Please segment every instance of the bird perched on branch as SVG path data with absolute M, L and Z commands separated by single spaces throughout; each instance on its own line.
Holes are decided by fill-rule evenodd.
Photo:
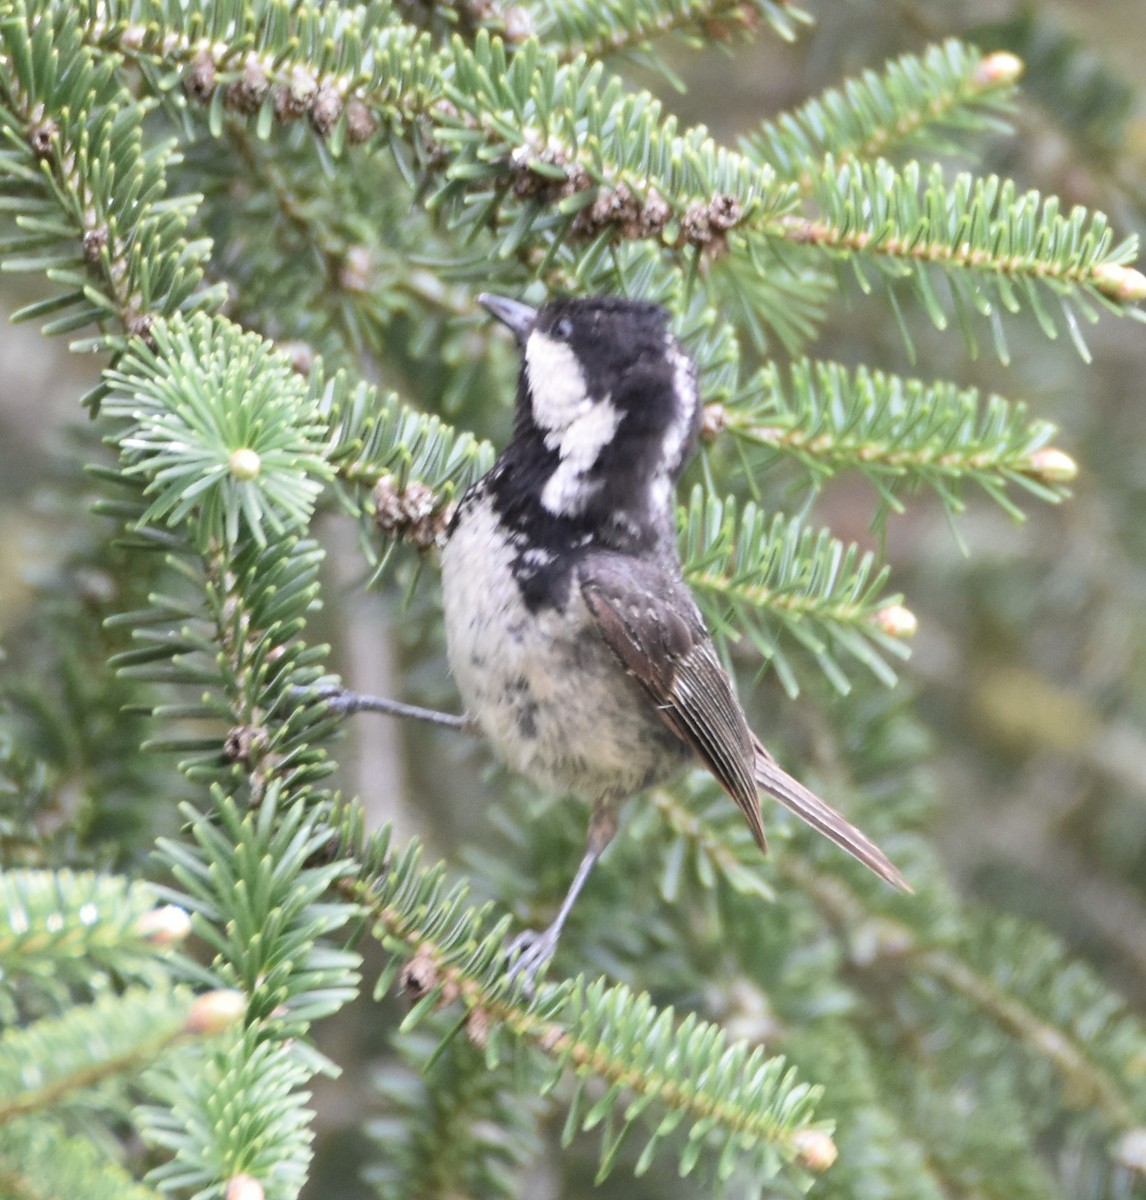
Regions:
M 763 790 L 891 884 L 910 891 L 901 873 L 865 835 L 779 767 L 752 731 L 681 571 L 674 514 L 676 482 L 698 446 L 700 407 L 694 363 L 669 330 L 666 312 L 655 304 L 612 298 L 553 300 L 537 310 L 511 299 L 483 294 L 480 302 L 515 334 L 522 353 L 513 435 L 492 470 L 463 495 L 441 556 L 448 656 L 467 712 L 507 764 L 548 790 L 585 798 L 592 806 L 587 849 L 555 919 L 545 931 L 520 935 L 510 947 L 512 971 L 530 981 L 551 956 L 569 913 L 595 862 L 615 834 L 619 801 L 696 763 L 704 765 L 741 809 L 761 849 L 767 848 L 757 792 Z

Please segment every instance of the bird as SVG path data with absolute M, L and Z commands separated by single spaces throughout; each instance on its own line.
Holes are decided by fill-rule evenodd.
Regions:
M 768 849 L 758 793 L 768 794 L 897 889 L 912 890 L 903 875 L 871 840 L 779 766 L 752 730 L 682 571 L 675 516 L 677 482 L 698 448 L 702 409 L 695 363 L 671 330 L 668 310 L 650 301 L 612 296 L 557 297 L 536 308 L 505 296 L 482 294 L 478 301 L 515 335 L 521 357 L 511 438 L 491 469 L 462 495 L 450 522 L 441 556 L 443 615 L 449 663 L 470 722 L 480 730 L 503 762 L 547 791 L 583 799 L 591 806 L 586 849 L 556 915 L 546 930 L 522 932 L 508 947 L 509 972 L 530 987 L 554 954 L 564 925 L 595 864 L 616 833 L 620 802 L 697 764 L 707 768 L 740 809 L 760 850 Z

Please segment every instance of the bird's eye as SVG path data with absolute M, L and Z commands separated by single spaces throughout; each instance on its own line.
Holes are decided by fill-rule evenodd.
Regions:
M 571 338 L 573 333 L 573 326 L 571 320 L 567 317 L 562 317 L 556 323 L 554 327 L 554 332 L 560 339 L 567 340 Z

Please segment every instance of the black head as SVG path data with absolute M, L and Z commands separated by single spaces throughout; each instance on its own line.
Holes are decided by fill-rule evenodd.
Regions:
M 696 448 L 700 411 L 694 364 L 669 330 L 666 310 L 652 303 L 609 297 L 576 298 L 549 302 L 535 311 L 514 301 L 484 295 L 480 301 L 515 332 L 523 353 L 514 441 L 519 447 L 532 446 L 531 456 L 546 460 L 545 470 L 538 470 L 540 504 L 556 516 L 617 515 L 639 522 L 671 511 L 672 488 Z

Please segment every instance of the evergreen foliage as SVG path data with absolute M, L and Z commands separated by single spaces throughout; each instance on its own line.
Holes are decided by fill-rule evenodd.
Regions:
M 0 262 L 47 284 L 14 314 L 101 358 L 102 381 L 84 398 L 107 450 L 88 448 L 104 547 L 131 565 L 82 688 L 30 705 L 27 686 L 5 685 L 0 731 L 0 1189 L 17 1196 L 298 1196 L 312 1171 L 314 1077 L 344 1069 L 315 1044 L 315 1029 L 359 995 L 368 932 L 386 952 L 369 1019 L 382 1058 L 371 1177 L 382 1195 L 519 1195 L 529 1166 L 554 1136 L 577 1165 L 589 1134 L 596 1179 L 681 1196 L 681 1176 L 732 1195 L 1067 1196 L 1073 1176 L 1044 1149 L 1062 1142 L 1101 1179 L 1144 1174 L 1132 1151 L 1146 1124 L 1146 1031 L 1114 991 L 1030 920 L 1000 917 L 959 900 L 921 832 L 929 816 L 919 726 L 884 694 L 916 623 L 874 553 L 817 528 L 793 501 L 850 472 L 870 484 L 881 520 L 927 489 L 954 518 L 976 488 L 1016 518 L 1030 502 L 1061 502 L 1078 468 L 1026 403 L 982 390 L 806 357 L 849 278 L 912 339 L 913 313 L 1009 360 L 1006 328 L 1085 345 L 1081 326 L 1107 315 L 1141 320 L 1146 281 L 1105 217 L 1003 179 L 932 161 L 1005 129 L 1020 60 L 955 40 L 896 60 L 768 122 L 732 150 L 614 74 L 606 54 L 657 64 L 664 35 L 695 44 L 801 32 L 807 15 L 776 0 L 642 0 L 629 4 L 319 4 L 305 0 L 0 0 Z M 706 775 L 640 799 L 536 996 L 506 980 L 502 944 L 515 921 L 549 913 L 577 855 L 583 815 L 504 786 L 492 819 L 509 848 L 467 852 L 473 883 L 367 823 L 362 805 L 328 789 L 337 720 L 321 699 L 332 670 L 320 602 L 340 599 L 325 573 L 324 534 L 339 516 L 356 523 L 363 576 L 407 601 L 394 621 L 416 687 L 446 694 L 431 563 L 455 499 L 489 467 L 512 386 L 512 351 L 478 322 L 478 291 L 619 291 L 660 300 L 698 363 L 705 400 L 704 453 L 678 515 L 686 573 L 752 708 L 767 702 L 750 669 L 770 664 L 788 695 L 809 694 L 816 758 L 803 774 L 881 840 L 919 889 L 901 898 L 780 813 L 768 861 Z M 102 702 L 126 713 L 120 739 L 85 738 L 82 760 L 123 753 L 117 784 L 93 788 L 96 809 L 127 786 L 178 817 L 122 831 L 114 852 L 81 821 L 65 843 L 42 835 L 66 788 L 38 730 L 85 727 Z M 194 953 L 173 953 L 159 913 L 189 912 Z M 69 663 L 65 621 L 43 653 Z M 130 1126 L 149 1152 L 111 1153 Z

